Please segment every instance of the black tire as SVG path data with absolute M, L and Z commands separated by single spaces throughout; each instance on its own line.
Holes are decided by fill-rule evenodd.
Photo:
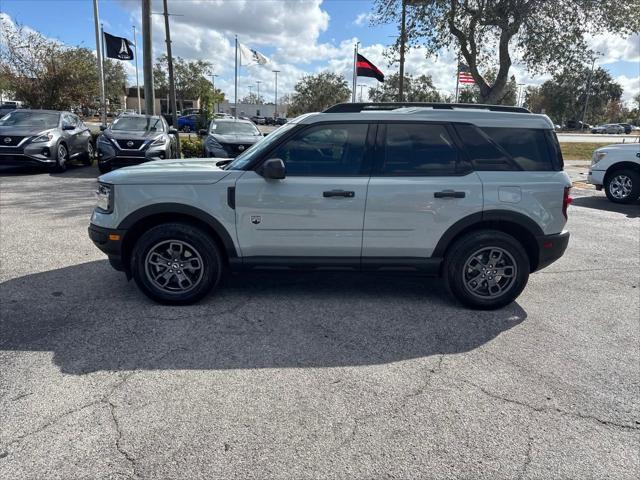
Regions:
M 476 309 L 495 309 L 503 307 L 514 301 L 519 295 L 527 284 L 530 270 L 530 264 L 528 256 L 520 242 L 510 235 L 496 230 L 478 230 L 465 235 L 456 241 L 447 252 L 443 270 L 445 282 L 451 294 L 464 305 Z M 476 283 L 480 286 L 475 294 L 470 291 L 470 284 L 483 275 Z M 491 288 L 501 288 L 500 283 L 505 291 L 495 293 L 491 292 Z M 511 275 L 508 279 L 509 270 L 508 263 L 513 263 L 515 269 L 511 269 Z M 498 264 L 493 265 L 491 258 L 499 258 Z M 480 252 L 488 251 L 488 256 L 476 255 Z M 470 268 L 468 262 L 475 263 L 476 267 Z M 484 266 L 477 258 L 485 258 Z M 501 257 L 496 257 L 493 253 L 501 253 Z M 505 272 L 504 276 L 499 275 L 500 271 Z M 489 281 L 494 282 L 490 289 Z M 482 268 L 489 271 L 483 273 Z M 477 272 L 477 276 L 472 275 Z
M 87 150 L 82 156 L 81 160 L 83 165 L 86 166 L 90 166 L 93 164 L 94 158 L 95 157 L 93 145 L 91 141 L 89 141 L 87 146 Z
M 166 223 L 152 228 L 143 234 L 136 242 L 131 259 L 131 270 L 138 287 L 150 298 L 160 303 L 174 305 L 183 305 L 198 302 L 219 284 L 223 267 L 222 257 L 216 242 L 207 234 L 198 228 L 187 224 L 177 223 Z M 179 260 L 189 253 L 196 253 L 187 259 Z M 182 250 L 173 249 L 175 245 L 182 245 Z M 184 267 L 193 261 L 194 268 Z M 159 284 L 166 280 L 166 287 L 162 288 Z M 182 284 L 186 277 L 188 282 L 184 288 Z M 194 269 L 201 262 L 200 270 Z M 160 283 L 152 278 L 154 274 Z M 172 270 L 171 267 L 177 268 L 183 270 Z M 167 266 L 163 265 L 166 259 Z
M 185 133 L 190 133 L 191 131 L 191 130 L 190 126 L 187 125 L 183 127 L 182 131 Z
M 57 173 L 64 173 L 67 169 L 68 155 L 68 151 L 66 146 L 64 143 L 60 143 L 56 148 L 56 162 L 52 170 Z
M 619 169 L 607 174 L 604 187 L 607 198 L 614 203 L 626 204 L 634 202 L 640 197 L 640 173 L 629 169 Z M 629 193 L 625 195 L 622 189 L 623 182 Z M 627 182 L 631 182 L 629 187 Z
M 98 162 L 98 169 L 101 174 L 104 174 L 110 172 L 112 169 L 111 165 L 109 164 L 102 163 Z

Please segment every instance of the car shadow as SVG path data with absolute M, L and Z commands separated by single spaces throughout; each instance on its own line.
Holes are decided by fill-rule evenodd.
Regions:
M 4 167 L 0 166 L 0 177 L 11 177 L 31 175 L 46 174 L 56 177 L 90 178 L 97 178 L 100 174 L 94 161 L 93 165 L 89 167 L 80 164 L 76 162 L 70 162 L 67 167 L 66 171 L 61 173 L 50 171 L 45 168 L 30 167 Z
M 438 280 L 415 277 L 345 273 L 246 273 L 227 276 L 217 292 L 196 305 L 171 307 L 155 304 L 142 295 L 133 282 L 126 282 L 124 275 L 111 269 L 106 260 L 87 263 L 11 279 L 1 283 L 0 351 L 33 351 L 52 352 L 54 362 L 64 373 L 77 374 L 98 371 L 177 369 L 321 368 L 380 364 L 427 356 L 465 352 L 480 347 L 526 319 L 526 312 L 516 303 L 497 311 L 474 311 L 463 308 L 448 298 Z
M 640 217 L 640 201 L 637 201 L 630 204 L 619 204 L 612 202 L 605 196 L 584 196 L 582 197 L 577 197 L 573 199 L 572 204 L 574 206 L 589 208 L 612 212 L 624 214 L 629 218 L 635 218 Z

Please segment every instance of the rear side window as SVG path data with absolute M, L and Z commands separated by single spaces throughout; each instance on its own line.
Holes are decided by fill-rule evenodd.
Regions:
M 546 171 L 555 170 L 554 163 L 548 147 L 545 134 L 545 130 L 539 129 L 512 128 L 492 127 L 480 127 L 484 132 L 509 154 L 518 165 L 525 171 Z
M 384 160 L 380 174 L 390 176 L 424 176 L 451 175 L 455 174 L 458 157 L 458 151 L 445 126 L 441 125 L 420 123 L 400 124 L 394 123 L 386 125 L 386 134 L 384 146 Z
M 459 124 L 454 126 L 457 132 L 464 145 L 465 150 L 472 164 L 474 170 L 479 171 L 509 171 L 520 170 L 509 157 L 506 152 L 494 144 L 486 134 L 479 130 L 476 126 L 472 125 Z

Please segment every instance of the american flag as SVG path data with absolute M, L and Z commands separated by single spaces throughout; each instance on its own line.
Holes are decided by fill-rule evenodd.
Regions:
M 460 63 L 458 67 L 458 79 L 460 83 L 465 84 L 474 84 L 475 82 L 470 72 L 470 71 L 469 67 L 464 64 Z

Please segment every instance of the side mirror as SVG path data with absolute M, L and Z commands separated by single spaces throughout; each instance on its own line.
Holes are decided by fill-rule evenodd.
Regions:
M 175 135 L 178 134 L 178 130 L 175 128 L 169 128 L 168 133 L 171 134 Z
M 99 131 L 105 131 L 108 127 L 105 125 L 100 125 L 99 129 L 101 130 Z
M 269 133 L 270 132 L 265 132 L 261 134 L 263 135 L 262 136 L 266 137 Z
M 269 179 L 280 180 L 285 178 L 286 174 L 286 168 L 284 163 L 281 159 L 277 158 L 273 158 L 267 160 L 262 166 L 259 172 L 264 178 Z
M 76 127 L 74 125 L 68 124 L 64 124 L 62 128 L 64 130 L 74 130 Z
M 206 129 L 200 129 L 198 132 L 199 135 L 202 136 L 206 136 L 208 132 L 207 131 Z

